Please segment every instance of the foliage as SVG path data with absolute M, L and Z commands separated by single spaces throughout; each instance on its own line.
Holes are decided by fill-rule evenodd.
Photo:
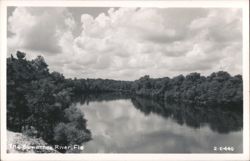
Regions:
M 86 122 L 81 112 L 74 110 L 72 106 L 71 108 L 72 88 L 68 86 L 65 79 L 62 74 L 55 72 L 50 73 L 47 65 L 43 57 L 39 56 L 36 59 L 29 61 L 25 59 L 25 54 L 18 51 L 17 54 L 17 59 L 12 56 L 7 59 L 7 128 L 12 131 L 21 132 L 31 136 L 42 137 L 47 142 L 51 144 L 59 143 L 58 144 L 66 145 L 55 140 L 57 133 L 54 133 L 58 127 L 58 124 L 64 124 L 68 126 L 74 124 L 74 129 L 72 125 L 69 129 L 75 134 L 81 134 L 82 138 L 78 141 L 79 144 L 90 139 L 91 135 L 90 131 L 86 127 Z M 70 112 L 64 112 L 70 110 Z
M 242 104 L 243 100 L 243 94 L 242 79 L 241 75 L 231 76 L 226 72 L 221 71 L 210 75 L 206 77 L 202 76 L 198 73 L 192 73 L 186 76 L 180 75 L 171 79 L 167 77 L 166 78 L 154 79 L 145 76 L 135 81 L 132 90 L 138 95 L 161 99 L 168 101 L 201 104 L 205 105 L 209 104 Z

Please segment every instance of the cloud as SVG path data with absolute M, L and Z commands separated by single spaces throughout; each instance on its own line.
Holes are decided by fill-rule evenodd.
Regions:
M 8 38 L 8 42 L 9 48 L 22 48 L 53 54 L 59 53 L 62 51 L 59 42 L 61 36 L 63 32 L 74 27 L 74 22 L 70 16 L 70 14 L 66 12 L 65 8 L 26 8 L 20 7 L 15 9 L 11 16 L 8 19 L 8 30 L 14 34 Z
M 27 50 L 42 52 L 47 53 L 46 59 L 51 69 L 59 71 L 68 77 L 95 78 L 105 78 L 131 80 L 137 79 L 143 75 L 147 74 L 153 77 L 158 77 L 173 76 L 181 74 L 187 74 L 191 72 L 200 72 L 203 74 L 209 74 L 215 71 L 222 70 L 226 70 L 232 74 L 240 74 L 242 71 L 242 30 L 241 9 L 201 8 L 168 8 L 164 9 L 154 8 L 111 8 L 107 11 L 93 14 L 84 11 L 80 17 L 78 9 L 77 13 L 81 20 L 71 15 L 76 15 L 73 9 L 61 8 L 16 8 L 11 16 L 8 20 L 8 29 L 15 34 L 7 40 L 10 48 L 23 48 Z M 81 31 L 76 34 L 75 30 Z

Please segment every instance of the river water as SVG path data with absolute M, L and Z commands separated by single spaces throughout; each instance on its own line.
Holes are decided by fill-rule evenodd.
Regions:
M 241 111 L 224 108 L 187 106 L 184 105 L 168 104 L 144 98 L 124 98 L 120 97 L 116 98 L 97 98 L 87 101 L 80 101 L 75 104 L 83 113 L 87 123 L 87 128 L 91 131 L 93 140 L 85 143 L 84 153 L 227 153 L 242 153 L 242 113 Z

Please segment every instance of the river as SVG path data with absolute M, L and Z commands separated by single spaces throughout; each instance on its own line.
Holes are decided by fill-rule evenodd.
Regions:
M 227 153 L 242 153 L 242 110 L 234 110 L 224 107 L 204 107 L 190 106 L 179 104 L 169 104 L 154 100 L 137 97 L 133 98 L 126 96 L 104 95 L 106 96 L 97 96 L 89 98 L 82 97 L 80 101 L 76 102 L 74 105 L 82 111 L 87 122 L 87 128 L 91 130 L 92 136 L 92 140 L 84 144 L 84 152 L 87 153 Z

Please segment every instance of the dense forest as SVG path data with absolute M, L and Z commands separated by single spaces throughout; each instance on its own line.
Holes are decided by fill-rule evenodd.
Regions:
M 180 75 L 173 78 L 166 77 L 164 78 L 156 78 L 158 79 L 151 78 L 147 75 L 140 78 L 140 79 L 133 81 L 120 81 L 104 79 L 67 79 L 66 81 L 69 86 L 73 89 L 73 93 L 105 92 L 118 92 L 128 93 L 136 95 L 169 101 L 190 103 L 207 105 L 216 104 L 214 105 L 223 104 L 235 104 L 239 105 L 242 104 L 243 94 L 243 90 L 242 75 L 231 76 L 229 73 L 222 71 L 210 74 L 208 77 L 202 76 L 198 73 L 192 73 L 186 76 Z
M 151 78 L 147 75 L 135 81 L 122 81 L 106 79 L 67 79 L 61 74 L 57 72 L 50 72 L 47 64 L 42 56 L 38 56 L 36 59 L 28 60 L 25 58 L 26 54 L 17 50 L 16 57 L 12 55 L 7 60 L 7 128 L 12 131 L 27 133 L 32 136 L 41 137 L 50 144 L 68 145 L 75 144 L 79 144 L 91 140 L 91 132 L 86 127 L 87 121 L 84 116 L 71 102 L 80 95 L 86 94 L 90 96 L 87 100 L 91 100 L 90 94 L 97 93 L 118 93 L 129 98 L 134 98 L 138 96 L 155 100 L 159 100 L 163 102 L 173 102 L 189 104 L 196 104 L 202 106 L 210 106 L 217 107 L 220 105 L 236 105 L 233 107 L 242 107 L 243 99 L 243 84 L 241 75 L 232 76 L 228 73 L 223 71 L 216 72 L 208 76 L 202 76 L 198 73 L 192 73 L 185 76 L 181 75 L 171 78 L 167 77 L 161 78 Z M 143 107 L 138 104 L 138 99 L 132 102 L 139 107 Z M 148 109 L 151 111 L 154 109 Z
M 175 77 L 171 79 L 167 77 L 166 78 L 152 79 L 148 77 L 150 76 L 145 76 L 134 82 L 132 88 L 133 92 L 137 95 L 145 96 L 162 99 L 166 101 L 181 102 L 198 104 L 205 105 L 230 105 L 234 104 L 237 105 L 241 105 L 243 101 L 243 90 L 242 75 L 237 75 L 232 77 L 229 73 L 222 71 L 206 76 L 208 77 L 202 76 L 198 73 L 192 73 L 186 76 L 180 75 Z
M 40 56 L 33 60 L 29 61 L 25 59 L 25 53 L 17 52 L 17 58 L 11 57 L 7 59 L 7 128 L 12 131 L 21 132 L 36 137 L 42 137 L 48 144 L 65 146 L 67 145 L 80 144 L 91 139 L 91 133 L 86 127 L 86 121 L 80 110 L 71 105 L 73 93 L 72 94 L 73 89 L 68 85 L 63 75 L 56 72 L 50 73 L 47 65 L 43 57 Z M 64 153 L 64 150 L 60 151 Z

